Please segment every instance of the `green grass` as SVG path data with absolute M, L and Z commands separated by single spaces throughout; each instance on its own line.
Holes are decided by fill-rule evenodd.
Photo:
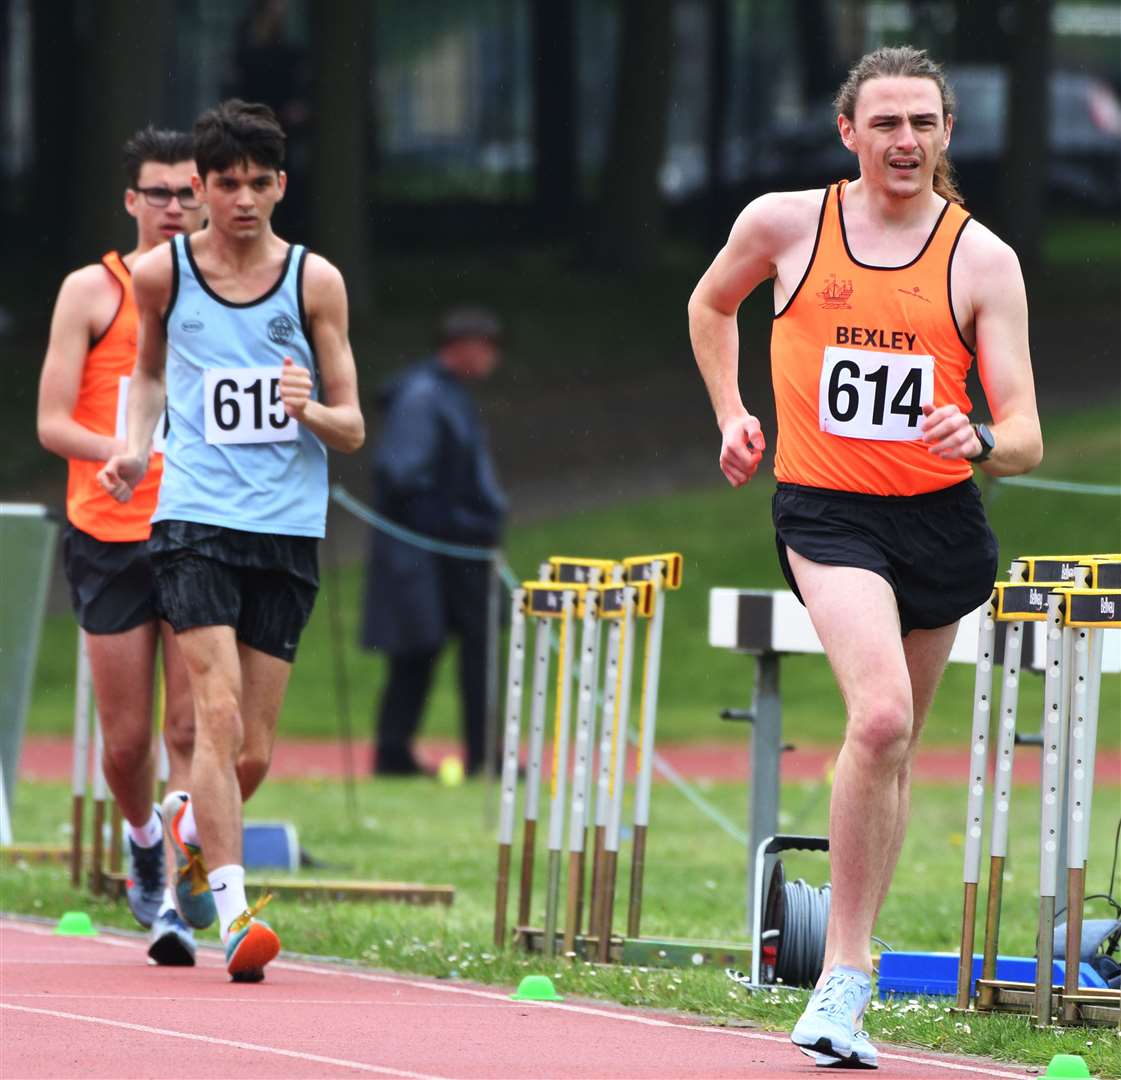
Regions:
M 775 557 L 769 505 L 771 485 L 762 482 L 737 492 L 718 487 L 577 512 L 512 529 L 506 546 L 509 562 L 521 577 L 535 577 L 537 564 L 550 554 L 614 557 L 675 549 L 685 554 L 684 586 L 668 596 L 658 724 L 660 740 L 744 739 L 743 727 L 719 721 L 720 708 L 748 704 L 753 679 L 754 661 L 707 645 L 708 589 L 717 586 L 785 587 Z M 352 719 L 361 740 L 367 731 L 386 671 L 383 660 L 360 651 L 356 643 L 363 584 L 362 566 L 346 566 L 340 571 L 341 651 L 332 639 L 328 597 L 322 594 L 304 637 L 280 723 L 280 735 L 332 737 L 336 731 L 336 665 L 341 658 L 349 680 Z M 997 486 L 986 493 L 992 523 L 1000 541 L 1004 568 L 1015 555 L 1121 550 L 1121 499 L 1075 497 Z M 1092 482 L 1118 483 L 1120 430 L 1114 410 L 1103 408 L 1049 418 L 1046 425 L 1048 458 L 1038 475 Z M 784 734 L 797 743 L 837 744 L 842 736 L 841 703 L 824 657 L 789 657 L 783 665 Z M 46 620 L 29 723 L 31 732 L 66 733 L 72 722 L 75 627 L 70 615 L 57 615 Z M 925 734 L 928 744 L 968 745 L 973 674 L 969 665 L 949 667 Z M 459 722 L 454 656 L 450 650 L 441 663 L 422 732 L 427 735 L 455 735 Z M 1039 680 L 1025 680 L 1020 710 L 1025 729 L 1036 727 L 1042 704 Z M 1100 715 L 1121 715 L 1121 678 L 1105 677 Z M 1103 745 L 1121 744 L 1119 726 L 1105 722 L 1100 733 Z
M 250 818 L 292 820 L 306 849 L 332 866 L 320 875 L 454 884 L 458 893 L 451 909 L 275 901 L 268 912 L 289 951 L 361 961 L 375 967 L 512 986 L 528 971 L 546 971 L 562 991 L 636 1005 L 687 1010 L 727 1022 L 750 1020 L 778 1029 L 790 1027 L 804 1002 L 803 992 L 784 989 L 772 995 L 747 997 L 715 970 L 615 968 L 537 959 L 493 948 L 494 828 L 485 821 L 487 791 L 479 782 L 448 789 L 428 781 L 379 781 L 360 784 L 358 822 L 348 821 L 341 787 L 335 781 L 267 782 L 250 805 Z M 671 787 L 655 788 L 642 926 L 644 935 L 745 942 L 744 851 L 710 825 Z M 956 951 L 960 923 L 963 798 L 944 786 L 919 785 L 915 791 L 913 821 L 896 880 L 876 932 L 896 949 Z M 947 1011 L 948 999 L 897 1002 L 869 1014 L 869 1028 L 875 1038 L 1043 1066 L 1056 1052 L 1081 1053 L 1099 1076 L 1121 1074 L 1121 1043 L 1116 1032 L 1077 1029 L 1050 1033 L 1031 1032 L 1024 1017 L 959 1017 Z M 1003 908 L 1001 950 L 1007 954 L 1030 955 L 1034 949 L 1038 796 L 1032 788 L 1017 788 Z M 64 867 L 0 866 L 0 891 L 5 909 L 53 918 L 74 907 L 89 910 L 97 923 L 121 927 L 133 925 L 125 908 L 72 891 Z M 18 841 L 65 842 L 69 797 L 63 784 L 22 784 L 13 814 Z M 824 781 L 784 785 L 782 828 L 811 833 L 825 830 L 829 788 Z M 1089 892 L 1104 891 L 1112 848 L 1117 788 L 1100 790 L 1091 843 Z M 795 853 L 784 859 L 788 877 L 820 884 L 829 875 L 822 856 Z M 707 787 L 706 796 L 731 818 L 743 818 L 746 798 L 742 785 L 718 784 Z M 624 850 L 614 926 L 625 920 L 630 863 Z M 538 850 L 534 922 L 542 925 L 545 858 Z M 1108 915 L 1102 902 L 1090 902 L 1088 917 Z

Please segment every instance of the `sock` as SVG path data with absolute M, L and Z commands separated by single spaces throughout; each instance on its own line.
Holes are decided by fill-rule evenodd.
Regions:
M 229 925 L 248 909 L 244 883 L 245 873 L 243 866 L 232 864 L 216 868 L 208 874 L 208 879 L 217 909 L 222 941 L 226 942 L 229 936 Z
M 144 825 L 135 826 L 128 822 L 127 829 L 129 837 L 138 847 L 151 848 L 160 842 L 162 838 L 162 825 L 161 820 L 154 806 L 150 817 Z
M 179 824 L 179 831 L 180 839 L 185 843 L 200 847 L 198 832 L 193 807 L 193 802 L 188 799 Z
M 174 893 L 170 886 L 164 889 L 162 901 L 156 917 L 161 917 L 169 911 L 175 910 Z

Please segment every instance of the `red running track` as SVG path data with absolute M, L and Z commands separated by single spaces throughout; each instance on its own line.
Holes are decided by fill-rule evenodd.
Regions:
M 746 737 L 742 743 L 712 742 L 669 744 L 658 748 L 660 755 L 685 778 L 746 782 L 750 770 Z M 344 775 L 345 761 L 341 745 L 332 741 L 279 739 L 276 745 L 269 775 L 273 779 Z M 72 752 L 70 738 L 35 736 L 24 740 L 19 769 L 22 778 L 60 781 L 70 779 Z M 968 749 L 930 748 L 919 750 L 913 773 L 914 780 L 960 784 L 964 790 L 969 774 Z M 822 780 L 832 768 L 838 747 L 806 746 L 782 756 L 782 775 L 788 781 Z M 1096 785 L 1121 785 L 1121 750 L 1100 748 L 1096 760 Z M 1023 783 L 1038 783 L 1040 778 L 1040 755 L 1036 749 L 1023 747 L 1014 758 L 1014 780 Z M 459 746 L 450 741 L 424 740 L 419 745 L 419 756 L 433 766 L 446 755 L 458 756 Z M 354 748 L 354 767 L 359 774 L 369 771 L 369 749 L 363 744 Z M 630 762 L 633 770 L 635 757 L 632 748 Z
M 217 948 L 200 948 L 200 965 L 192 969 L 148 967 L 142 940 L 104 932 L 96 938 L 59 937 L 43 926 L 0 918 L 0 1075 L 37 1080 L 150 1077 L 219 1078 L 344 1077 L 366 1075 L 411 1078 L 605 1078 L 766 1078 L 770 1080 L 824 1075 L 783 1036 L 748 1029 L 712 1027 L 699 1018 L 571 999 L 562 1004 L 517 1003 L 499 989 L 387 974 L 323 962 L 273 962 L 263 985 L 249 986 L 228 983 Z M 881 1047 L 879 1078 L 1026 1078 L 1026 1068 Z

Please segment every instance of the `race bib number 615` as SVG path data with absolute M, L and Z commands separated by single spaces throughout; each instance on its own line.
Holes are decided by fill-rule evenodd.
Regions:
M 932 356 L 889 353 L 832 346 L 825 349 L 820 382 L 819 415 L 821 430 L 841 437 L 893 441 L 912 440 L 921 437 L 922 406 L 933 402 L 934 375 Z
M 299 437 L 298 423 L 286 414 L 279 392 L 281 367 L 263 368 L 207 369 L 204 374 L 204 410 L 206 442 L 210 444 L 238 444 L 292 441 Z

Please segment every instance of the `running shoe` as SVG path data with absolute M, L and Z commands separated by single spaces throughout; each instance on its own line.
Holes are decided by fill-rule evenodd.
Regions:
M 206 929 L 216 920 L 217 912 L 200 849 L 197 845 L 184 842 L 179 835 L 179 827 L 190 798 L 186 792 L 175 791 L 167 794 L 162 805 L 162 816 L 166 833 L 171 843 L 176 863 L 176 876 L 174 892 L 176 908 L 183 922 L 196 929 Z
M 878 1054 L 866 1031 L 860 1030 L 853 1033 L 850 1052 L 847 1057 L 841 1058 L 800 1048 L 805 1053 L 813 1058 L 817 1067 L 837 1069 L 878 1069 Z
M 175 908 L 170 908 L 157 916 L 152 926 L 149 941 L 148 955 L 158 966 L 195 966 L 196 947 L 192 931 L 182 920 Z
M 791 1035 L 791 1039 L 799 1048 L 846 1061 L 853 1054 L 853 1043 L 858 1021 L 863 1015 L 871 996 L 871 979 L 866 973 L 852 968 L 834 967 L 818 990 L 814 993 Z
M 164 887 L 164 854 L 162 841 L 151 847 L 141 847 L 128 836 L 128 874 L 126 880 L 126 895 L 127 903 L 138 923 L 146 929 L 153 925 L 162 902 Z
M 264 980 L 264 967 L 278 955 L 280 948 L 279 938 L 269 925 L 263 921 L 255 918 L 255 914 L 272 898 L 268 896 L 234 920 L 230 927 L 230 934 L 225 946 L 227 970 L 233 982 L 255 983 Z

